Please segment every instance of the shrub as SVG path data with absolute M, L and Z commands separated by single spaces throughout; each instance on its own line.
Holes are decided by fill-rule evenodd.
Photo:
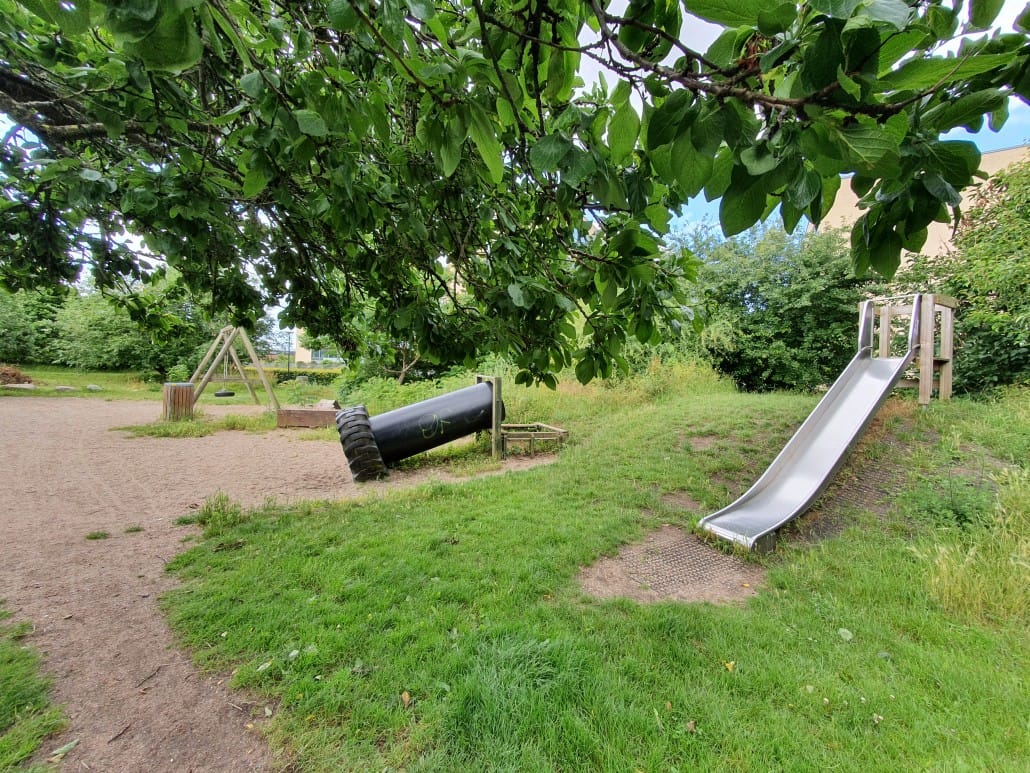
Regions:
M 880 290 L 877 280 L 854 277 L 847 240 L 838 232 L 789 236 L 779 229 L 754 229 L 745 236 L 719 242 L 706 233 L 695 234 L 693 249 L 704 260 L 697 280 L 708 320 L 699 342 L 716 368 L 745 390 L 810 389 L 834 381 L 856 350 L 858 301 Z
M 32 318 L 25 304 L 24 293 L 20 292 L 14 294 L 0 290 L 0 350 L 0 361 L 23 363 L 32 361 L 35 348 L 35 332 Z

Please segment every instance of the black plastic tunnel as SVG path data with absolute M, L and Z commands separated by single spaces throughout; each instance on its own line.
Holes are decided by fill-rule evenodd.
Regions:
M 363 406 L 342 409 L 337 415 L 336 420 L 343 448 L 355 481 L 373 480 L 385 475 L 387 465 L 475 432 L 492 429 L 493 389 L 489 381 L 478 384 L 371 417 Z

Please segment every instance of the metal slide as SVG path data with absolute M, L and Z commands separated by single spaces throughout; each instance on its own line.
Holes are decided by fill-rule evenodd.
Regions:
M 861 311 L 858 353 L 765 472 L 751 488 L 733 503 L 700 521 L 700 527 L 719 537 L 750 549 L 771 549 L 774 532 L 807 509 L 828 485 L 853 446 L 914 357 L 918 349 L 921 296 L 915 295 L 906 353 L 899 357 L 874 357 L 872 344 L 874 313 L 872 301 L 865 301 Z

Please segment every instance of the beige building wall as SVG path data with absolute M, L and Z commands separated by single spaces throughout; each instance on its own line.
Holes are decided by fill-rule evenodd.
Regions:
M 296 332 L 296 339 L 294 361 L 298 363 L 310 363 L 312 360 L 312 351 L 300 344 L 300 337 L 304 330 L 298 329 Z
M 858 198 L 852 190 L 849 181 L 845 180 L 842 185 L 832 208 L 823 219 L 821 227 L 832 228 L 850 228 L 863 212 L 858 206 Z M 982 154 L 980 169 L 991 176 L 1022 160 L 1030 160 L 1030 144 L 1017 147 Z M 953 224 L 933 222 L 928 229 L 928 238 L 920 253 L 930 256 L 938 256 L 947 253 L 952 247 L 951 239 Z M 976 186 L 972 186 L 963 191 L 963 212 L 967 208 L 976 191 Z

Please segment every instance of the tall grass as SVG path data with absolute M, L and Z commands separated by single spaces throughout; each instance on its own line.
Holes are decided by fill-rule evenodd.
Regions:
M 1030 470 L 1004 471 L 999 478 L 1000 487 L 993 512 L 987 520 L 973 526 L 970 530 L 953 532 L 951 538 L 920 552 L 932 564 L 928 583 L 935 596 L 949 612 L 965 622 L 1030 626 Z

